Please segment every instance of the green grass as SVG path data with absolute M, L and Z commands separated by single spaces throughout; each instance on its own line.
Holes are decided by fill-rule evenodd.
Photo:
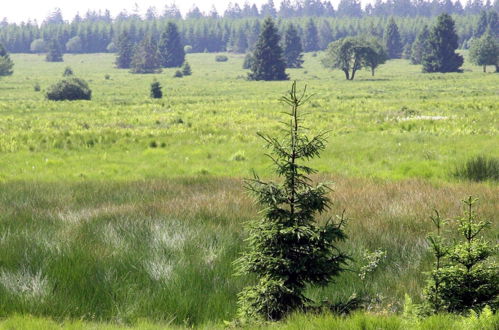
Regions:
M 0 150 L 3 160 L 0 164 L 0 180 L 18 180 L 69 181 L 89 179 L 123 180 L 202 175 L 241 177 L 249 175 L 252 169 L 264 174 L 269 173 L 261 142 L 256 136 L 257 131 L 272 133 L 277 130 L 283 107 L 277 100 L 290 86 L 290 82 L 250 82 L 245 80 L 246 72 L 240 68 L 244 57 L 229 55 L 229 62 L 216 63 L 214 54 L 192 54 L 187 57 L 193 68 L 193 76 L 177 79 L 172 77 L 174 68 L 157 75 L 135 75 L 113 68 L 113 54 L 94 55 L 65 55 L 65 63 L 47 63 L 38 55 L 13 55 L 17 69 L 12 77 L 2 78 L 0 90 Z M 467 67 L 464 74 L 421 74 L 419 66 L 412 66 L 403 60 L 391 61 L 380 69 L 373 79 L 367 71 L 360 72 L 358 79 L 352 82 L 345 81 L 339 71 L 327 71 L 320 66 L 319 58 L 307 54 L 304 69 L 289 70 L 292 77 L 316 95 L 304 110 L 308 112 L 307 123 L 314 131 L 330 130 L 330 142 L 321 159 L 314 164 L 321 172 L 361 177 L 373 177 L 393 179 L 414 178 L 453 180 L 451 172 L 457 166 L 478 153 L 499 157 L 496 145 L 499 113 L 498 74 L 482 74 L 479 67 Z M 93 91 L 93 101 L 53 102 L 44 100 L 43 92 L 35 92 L 33 86 L 38 82 L 43 90 L 59 79 L 68 64 L 80 76 L 88 80 Z M 165 98 L 161 101 L 149 99 L 149 85 L 155 77 L 164 87 Z M 245 155 L 241 161 L 237 154 Z
M 185 178 L 180 179 L 127 182 L 44 183 L 30 182 L 12 182 L 0 184 L 0 309 L 0 318 L 20 312 L 59 319 L 78 319 L 129 323 L 144 318 L 153 321 L 184 325 L 198 325 L 232 319 L 235 314 L 237 293 L 253 279 L 249 276 L 233 277 L 233 262 L 244 247 L 243 222 L 258 216 L 255 206 L 245 193 L 240 180 L 222 179 Z M 406 292 L 419 302 L 425 278 L 422 272 L 430 269 L 431 259 L 424 236 L 433 228 L 428 217 L 436 205 L 443 216 L 456 218 L 460 213 L 460 199 L 471 193 L 481 197 L 480 215 L 489 220 L 497 216 L 497 188 L 481 184 L 457 184 L 437 186 L 419 181 L 405 181 L 389 183 L 363 179 L 326 178 L 322 179 L 335 181 L 334 209 L 322 219 L 346 209 L 351 220 L 346 230 L 350 238 L 343 247 L 355 258 L 348 271 L 333 284 L 325 288 L 309 290 L 308 295 L 319 301 L 326 299 L 333 302 L 345 299 L 356 293 L 374 298 L 370 310 L 400 311 Z M 359 269 L 365 261 L 361 257 L 364 251 L 385 250 L 388 256 L 374 273 L 369 273 L 366 281 L 359 279 Z M 488 235 L 491 240 L 498 231 L 497 221 Z
M 91 55 L 65 55 L 65 63 L 47 63 L 38 55 L 12 55 L 16 63 L 15 75 L 0 79 L 0 319 L 0 328 L 118 328 L 123 324 L 154 328 L 164 326 L 196 326 L 212 328 L 234 318 L 238 291 L 253 280 L 250 276 L 233 277 L 233 263 L 244 247 L 243 222 L 258 216 L 258 209 L 243 190 L 241 178 L 249 176 L 253 170 L 270 177 L 270 163 L 256 132 L 277 133 L 284 108 L 277 100 L 290 86 L 290 82 L 246 82 L 242 56 L 229 55 L 229 62 L 216 63 L 214 54 L 189 54 L 193 76 L 175 80 L 172 69 L 156 75 L 135 75 L 113 68 L 113 56 L 108 54 Z M 307 125 L 314 132 L 330 130 L 328 147 L 320 159 L 311 164 L 322 173 L 315 178 L 334 181 L 334 209 L 321 220 L 347 209 L 349 239 L 343 247 L 355 258 L 349 271 L 328 287 L 308 289 L 307 295 L 317 300 L 341 301 L 356 293 L 374 298 L 368 308 L 378 314 L 359 314 L 345 320 L 329 316 L 298 315 L 273 327 L 292 328 L 368 328 L 423 329 L 440 326 L 466 329 L 467 319 L 444 315 L 418 322 L 398 317 L 406 293 L 419 303 L 425 279 L 423 272 L 430 269 L 432 260 L 424 237 L 432 228 L 428 217 L 436 206 L 445 217 L 456 218 L 460 213 L 460 200 L 471 194 L 481 198 L 479 213 L 486 219 L 497 220 L 497 184 L 460 181 L 453 176 L 456 166 L 479 154 L 498 158 L 499 75 L 482 73 L 479 67 L 466 67 L 463 74 L 420 74 L 420 68 L 402 60 L 390 61 L 372 78 L 366 70 L 353 82 L 344 81 L 341 73 L 323 70 L 317 57 L 307 54 L 304 70 L 289 70 L 292 78 L 316 94 L 306 107 Z M 93 101 L 51 102 L 44 100 L 43 91 L 60 78 L 68 65 L 93 88 Z M 364 251 L 386 250 L 387 256 L 365 282 L 358 275 Z M 154 77 L 164 86 L 164 100 L 149 99 L 149 86 Z M 498 226 L 496 220 L 487 237 L 497 239 Z M 41 85 L 41 92 L 34 92 L 35 84 Z
M 438 315 L 423 319 L 406 318 L 398 316 L 380 315 L 357 313 L 346 317 L 339 317 L 326 314 L 322 315 L 294 315 L 284 322 L 279 324 L 255 326 L 248 326 L 247 329 L 281 329 L 285 330 L 320 329 L 359 330 L 382 329 L 405 330 L 495 330 L 499 324 L 499 315 L 487 313 L 480 315 L 473 314 L 466 317 L 453 315 Z M 181 327 L 148 322 L 143 320 L 131 326 L 103 323 L 95 323 L 76 321 L 55 322 L 49 319 L 39 318 L 28 316 L 15 316 L 4 320 L 0 320 L 0 329 L 28 329 L 32 330 L 47 329 L 99 329 L 108 330 L 131 329 L 181 329 Z M 223 325 L 210 324 L 196 328 L 203 329 L 225 329 Z

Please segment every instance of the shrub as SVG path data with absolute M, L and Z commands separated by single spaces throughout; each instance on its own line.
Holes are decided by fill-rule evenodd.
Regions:
M 104 78 L 106 79 L 104 80 L 110 80 L 111 76 L 109 74 L 105 74 Z
M 175 78 L 182 78 L 183 76 L 182 71 L 178 70 L 177 69 L 173 76 Z
M 69 67 L 66 67 L 63 73 L 64 78 L 65 77 L 72 76 L 74 75 L 73 69 L 72 71 L 71 67 L 67 66 Z
M 154 81 L 151 83 L 150 90 L 150 95 L 152 98 L 159 99 L 163 97 L 162 89 L 161 85 L 158 81 Z
M 429 236 L 428 240 L 435 256 L 435 268 L 430 274 L 425 293 L 426 301 L 430 312 L 448 312 L 467 313 L 471 308 L 477 312 L 489 305 L 495 311 L 499 306 L 499 274 L 495 266 L 489 259 L 497 254 L 497 245 L 493 245 L 482 237 L 484 231 L 492 224 L 488 221 L 479 219 L 474 209 L 477 199 L 470 197 L 463 201 L 464 209 L 463 216 L 457 220 L 458 232 L 463 239 L 448 245 L 441 235 L 441 230 L 444 223 L 437 211 L 432 220 L 437 229 L 437 233 Z
M 469 159 L 464 165 L 457 167 L 454 172 L 454 176 L 458 178 L 479 182 L 489 180 L 495 181 L 499 181 L 499 159 L 485 156 L 476 156 L 476 157 Z
M 91 91 L 86 81 L 75 77 L 70 77 L 72 78 L 67 78 L 60 81 L 50 87 L 49 88 L 46 94 L 47 99 L 55 101 L 70 100 L 91 100 Z
M 35 83 L 34 87 L 33 87 L 35 92 L 37 92 L 41 91 L 41 88 L 39 83 Z
M 30 45 L 30 51 L 33 53 L 43 53 L 47 51 L 47 46 L 46 42 L 42 39 L 34 39 Z
M 317 157 L 325 147 L 324 133 L 310 138 L 302 133 L 303 129 L 298 112 L 299 108 L 307 99 L 306 95 L 298 96 L 296 90 L 296 83 L 294 83 L 288 97 L 283 97 L 283 101 L 291 107 L 289 124 L 285 131 L 290 133 L 283 140 L 261 134 L 271 151 L 277 175 L 283 177 L 283 183 L 264 182 L 257 177 L 247 181 L 247 187 L 264 210 L 262 219 L 254 220 L 246 225 L 249 232 L 247 241 L 249 246 L 237 263 L 237 275 L 252 273 L 257 277 L 256 285 L 245 288 L 239 295 L 239 315 L 242 322 L 255 319 L 278 320 L 294 311 L 312 306 L 312 301 L 304 296 L 305 289 L 312 285 L 326 285 L 341 272 L 348 259 L 346 255 L 339 250 L 336 243 L 346 238 L 343 228 L 344 221 L 343 216 L 338 224 L 330 222 L 320 226 L 314 218 L 328 209 L 331 203 L 327 195 L 330 190 L 325 184 L 312 185 L 307 175 L 316 172 L 300 162 Z
M 215 57 L 215 61 L 218 62 L 226 62 L 230 59 L 225 55 L 218 55 Z

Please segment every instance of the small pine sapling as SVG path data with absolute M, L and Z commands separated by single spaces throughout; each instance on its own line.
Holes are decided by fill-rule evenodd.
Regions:
M 161 84 L 157 81 L 153 81 L 150 86 L 150 94 L 151 98 L 159 99 L 163 97 L 162 88 Z
M 442 228 L 445 222 L 440 216 L 438 210 L 434 210 L 434 215 L 430 217 L 436 229 L 436 233 L 430 233 L 427 238 L 430 248 L 435 259 L 434 268 L 431 272 L 428 273 L 429 277 L 424 294 L 427 300 L 428 305 L 431 311 L 436 312 L 440 312 L 444 304 L 440 293 L 440 289 L 442 281 L 441 274 L 441 269 L 443 264 L 444 258 L 448 253 L 448 248 L 445 243 L 445 241 L 441 235 Z
M 248 225 L 248 248 L 236 262 L 237 274 L 244 275 L 251 273 L 257 276 L 257 284 L 247 287 L 239 294 L 239 319 L 242 323 L 252 320 L 279 320 L 293 311 L 306 309 L 314 306 L 312 301 L 304 295 L 305 288 L 311 285 L 327 285 L 336 276 L 340 274 L 349 259 L 347 255 L 338 249 L 337 243 L 347 238 L 343 229 L 346 220 L 342 215 L 337 223 L 330 220 L 323 225 L 318 223 L 316 216 L 328 210 L 332 204 L 327 194 L 331 191 L 326 184 L 320 183 L 314 186 L 308 176 L 317 171 L 301 163 L 318 156 L 325 147 L 324 133 L 311 137 L 305 135 L 299 108 L 309 99 L 304 92 L 299 96 L 294 82 L 290 91 L 281 101 L 290 106 L 290 122 L 285 124 L 287 129 L 284 139 L 259 134 L 271 151 L 269 156 L 275 167 L 275 173 L 284 179 L 282 183 L 266 182 L 257 177 L 247 181 L 247 188 L 263 208 L 263 218 L 251 221 Z
M 464 238 L 461 242 L 457 242 L 450 246 L 446 247 L 441 238 L 436 238 L 439 234 L 429 241 L 433 249 L 436 260 L 435 269 L 431 272 L 429 281 L 425 293 L 431 312 L 444 311 L 454 313 L 466 313 L 471 309 L 479 312 L 488 305 L 495 312 L 499 306 L 499 273 L 495 264 L 489 258 L 497 255 L 498 246 L 492 244 L 484 239 L 482 235 L 483 231 L 492 224 L 488 221 L 479 219 L 474 209 L 477 199 L 470 197 L 463 201 L 464 207 L 464 215 L 457 220 L 459 234 Z M 439 215 L 433 223 L 440 222 Z M 441 225 L 437 225 L 438 230 Z
M 74 74 L 74 73 L 71 67 L 67 66 L 69 67 L 66 67 L 63 73 L 63 77 L 73 76 Z
M 187 61 L 185 61 L 182 67 L 182 71 L 181 71 L 183 76 L 188 76 L 192 75 L 192 72 L 191 67 Z

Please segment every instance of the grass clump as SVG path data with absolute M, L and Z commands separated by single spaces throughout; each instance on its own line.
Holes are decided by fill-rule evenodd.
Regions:
M 455 177 L 467 180 L 479 182 L 488 180 L 495 181 L 499 181 L 499 158 L 491 157 L 481 155 L 470 159 L 463 165 L 457 168 L 454 172 Z

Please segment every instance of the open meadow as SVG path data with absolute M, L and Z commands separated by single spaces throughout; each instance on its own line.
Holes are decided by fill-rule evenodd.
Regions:
M 14 54 L 15 75 L 0 78 L 0 318 L 27 315 L 60 321 L 105 322 L 111 328 L 143 322 L 143 328 L 154 328 L 154 323 L 178 326 L 223 327 L 223 321 L 235 318 L 237 293 L 252 281 L 252 277 L 235 277 L 233 263 L 245 247 L 243 223 L 258 216 L 258 208 L 244 190 L 242 178 L 250 177 L 253 171 L 271 179 L 270 162 L 257 132 L 278 134 L 286 107 L 278 99 L 290 88 L 291 82 L 250 82 L 242 68 L 243 56 L 229 55 L 229 62 L 215 63 L 215 54 L 188 54 L 193 76 L 173 79 L 174 69 L 165 69 L 161 74 L 139 75 L 113 68 L 113 54 L 65 55 L 63 63 L 48 63 L 39 55 Z M 499 157 L 499 76 L 466 63 L 464 73 L 423 74 L 406 60 L 393 60 L 382 66 L 373 78 L 369 71 L 361 71 L 355 81 L 345 81 L 342 72 L 325 70 L 320 64 L 321 54 L 306 53 L 304 69 L 289 69 L 290 77 L 315 96 L 304 106 L 306 125 L 312 134 L 329 130 L 327 149 L 309 165 L 319 170 L 314 179 L 331 181 L 333 208 L 322 219 L 346 211 L 349 221 L 346 230 L 349 238 L 342 246 L 355 260 L 336 282 L 323 289 L 310 289 L 307 294 L 317 300 L 341 301 L 355 295 L 370 297 L 369 311 L 383 316 L 375 321 L 370 315 L 355 314 L 349 321 L 355 329 L 368 322 L 389 329 L 430 329 L 438 324 L 460 329 L 492 329 L 499 322 L 496 315 L 487 321 L 456 319 L 426 320 L 427 324 L 409 325 L 408 320 L 390 314 L 402 312 L 406 294 L 419 303 L 426 276 L 433 260 L 425 237 L 432 228 L 429 217 L 435 207 L 448 219 L 461 215 L 461 200 L 470 195 L 480 198 L 478 215 L 493 222 L 488 238 L 498 240 L 499 188 L 497 181 L 475 183 L 454 178 L 454 170 L 476 155 Z M 70 66 L 77 76 L 87 80 L 93 92 L 92 101 L 56 102 L 44 100 L 44 89 L 61 78 L 65 66 Z M 0 322 L 0 328 L 52 328 L 53 321 L 15 317 Z M 386 256 L 363 281 L 359 275 L 366 251 L 385 250 Z M 350 329 L 331 316 L 315 316 L 310 327 Z M 303 329 L 308 320 L 297 314 L 276 328 Z M 149 97 L 149 87 L 154 78 L 164 86 L 164 99 L 154 100 Z M 71 328 L 86 328 L 82 323 L 74 323 Z M 38 83 L 42 91 L 33 90 Z

